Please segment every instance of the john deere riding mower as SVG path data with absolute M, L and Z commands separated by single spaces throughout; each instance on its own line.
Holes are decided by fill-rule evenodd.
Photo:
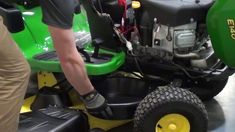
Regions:
M 98 91 L 105 96 L 114 114 L 112 118 L 107 119 L 101 115 L 96 115 L 98 119 L 83 111 L 76 94 L 63 76 L 61 68 L 49 34 L 45 25 L 41 23 L 41 11 L 37 0 L 19 0 L 15 6 L 0 2 L 1 12 L 4 16 L 5 23 L 11 32 L 23 30 L 12 34 L 34 71 L 38 72 L 38 86 L 40 90 L 33 96 L 25 99 L 25 103 L 22 109 L 22 117 L 19 130 L 24 131 L 88 131 L 89 126 L 93 128 L 98 126 L 106 130 L 111 128 L 104 125 L 111 123 L 122 124 L 119 120 L 128 121 L 133 118 L 134 126 L 134 131 L 147 132 L 207 132 L 208 117 L 204 106 L 200 99 L 207 100 L 217 95 L 225 86 L 229 76 L 234 73 L 235 58 L 233 54 L 235 47 L 235 4 L 234 0 L 170 0 L 166 1 L 158 0 L 133 1 L 129 0 L 81 0 L 81 12 L 75 16 L 73 28 L 78 51 L 83 57 L 86 64 L 87 71 L 93 84 Z M 90 115 L 88 124 L 85 116 Z M 24 19 L 21 19 L 21 12 Z

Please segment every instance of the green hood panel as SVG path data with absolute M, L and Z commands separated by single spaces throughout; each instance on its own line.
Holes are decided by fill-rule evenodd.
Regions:
M 207 23 L 208 31 L 210 35 L 214 51 L 218 57 L 219 58 L 227 65 L 231 67 L 235 67 L 235 0 L 217 0 L 214 4 L 210 9 L 208 13 L 207 19 Z

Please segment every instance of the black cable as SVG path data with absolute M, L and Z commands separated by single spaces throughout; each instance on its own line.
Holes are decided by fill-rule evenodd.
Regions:
M 136 66 L 138 70 L 143 77 L 145 77 L 144 73 L 143 72 L 137 59 L 137 57 L 131 50 L 130 52 L 131 54 L 134 59 Z
M 137 69 L 141 75 L 141 76 L 133 72 L 131 73 L 133 74 L 141 79 L 146 80 L 152 80 L 152 79 L 156 80 L 156 78 L 154 78 L 148 75 L 144 74 L 142 70 L 138 60 L 137 55 L 135 55 L 132 51 L 130 52 L 132 56 L 134 59 Z M 157 78 L 160 79 L 161 81 L 168 82 L 170 81 L 166 79 L 159 77 L 161 78 Z
M 215 71 L 216 71 L 218 67 L 222 64 L 221 62 L 216 64 L 213 69 L 210 70 L 210 72 L 202 75 L 196 76 L 191 75 L 183 66 L 173 63 L 175 62 L 169 61 L 164 59 L 159 56 L 155 56 L 154 58 L 156 57 L 161 60 L 165 62 L 169 63 L 177 67 L 185 73 L 185 75 L 192 79 L 195 79 L 202 78 L 206 77 L 210 75 Z M 145 77 L 140 67 L 139 63 L 136 58 L 138 57 L 137 55 L 133 54 L 133 52 L 130 53 L 132 54 L 128 54 L 130 55 L 134 58 L 136 65 L 142 76 Z
M 202 78 L 206 77 L 210 75 L 215 71 L 217 70 L 217 68 L 221 65 L 216 64 L 218 65 L 208 73 L 207 73 L 203 75 L 196 76 L 190 75 L 190 73 L 183 67 L 177 64 L 173 63 L 170 63 L 177 67 L 185 73 L 189 78 L 194 79 Z M 221 64 L 220 62 L 219 64 Z
M 103 10 L 102 5 L 100 0 L 96 0 L 98 1 L 98 3 L 101 13 L 103 13 Z

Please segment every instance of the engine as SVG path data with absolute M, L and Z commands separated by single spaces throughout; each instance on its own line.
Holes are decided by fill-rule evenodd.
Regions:
M 137 21 L 139 25 L 139 30 L 141 35 L 141 41 L 136 47 L 136 52 L 142 55 L 147 54 L 153 56 L 158 56 L 167 60 L 172 60 L 175 58 L 183 59 L 187 59 L 191 61 L 192 66 L 203 68 L 207 67 L 207 59 L 210 58 L 209 53 L 207 57 L 203 54 L 203 50 L 211 50 L 206 52 L 213 52 L 211 49 L 206 49 L 210 43 L 205 24 L 207 12 L 213 3 L 213 0 L 205 0 L 201 1 L 189 0 L 166 0 L 168 1 L 160 0 L 146 0 L 142 2 L 142 6 L 143 10 L 137 11 L 136 15 L 140 18 Z M 202 62 L 201 65 L 197 63 Z
M 108 0 L 104 1 L 96 0 L 92 0 L 97 10 L 102 13 L 106 13 L 110 15 L 115 26 L 120 29 L 125 36 L 127 40 L 131 41 L 133 45 L 135 54 L 139 56 L 158 57 L 167 60 L 171 61 L 175 59 L 179 59 L 188 60 L 191 66 L 199 68 L 208 68 L 209 63 L 213 64 L 215 62 L 207 62 L 212 60 L 213 51 L 209 46 L 209 36 L 207 32 L 206 25 L 206 20 L 207 12 L 214 2 L 214 0 L 147 0 L 139 1 L 141 4 L 141 8 L 137 9 L 132 9 L 130 5 L 132 0 L 126 0 L 127 4 L 127 8 L 123 8 L 118 2 L 120 1 L 115 0 Z M 99 34 L 104 33 L 102 28 Z M 102 2 L 102 6 L 100 6 L 99 2 Z M 105 39 L 112 39 L 110 37 Z M 97 32 L 98 29 L 94 30 Z
M 165 25 L 163 25 L 157 22 L 157 18 L 156 20 L 155 18 L 152 31 L 152 39 L 150 43 L 149 47 L 153 48 L 157 51 L 161 52 L 160 56 L 166 59 L 173 59 L 174 57 L 183 58 L 195 58 L 199 56 L 196 53 L 202 50 L 202 46 L 206 44 L 209 39 L 206 30 L 205 24 L 200 24 L 200 26 L 197 22 L 193 22 L 186 24 L 178 26 L 172 27 Z M 166 52 L 163 55 L 162 52 Z
M 171 59 L 175 56 L 182 54 L 190 56 L 189 54 L 199 45 L 204 42 L 198 42 L 197 44 L 197 38 L 196 33 L 197 23 L 195 22 L 188 24 L 183 25 L 181 26 L 171 27 L 157 23 L 157 21 L 155 18 L 155 22 L 153 27 L 152 38 L 153 38 L 152 41 L 151 47 L 159 51 L 165 52 L 165 56 L 161 56 L 161 54 L 158 54 L 162 57 L 165 57 L 165 59 Z

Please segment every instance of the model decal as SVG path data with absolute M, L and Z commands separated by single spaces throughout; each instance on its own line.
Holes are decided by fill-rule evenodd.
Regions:
M 231 37 L 231 38 L 235 40 L 235 20 L 233 19 L 227 19 L 227 23 L 230 31 Z

